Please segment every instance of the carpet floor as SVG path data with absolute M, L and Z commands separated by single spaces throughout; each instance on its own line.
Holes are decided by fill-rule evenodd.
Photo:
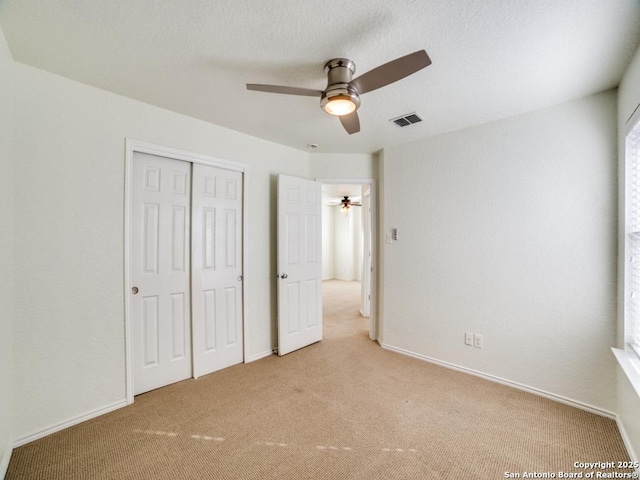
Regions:
M 326 329 L 323 341 L 283 357 L 271 356 L 249 364 L 241 364 L 200 378 L 183 381 L 136 397 L 131 405 L 14 449 L 6 479 L 86 480 L 91 479 L 172 480 L 191 479 L 431 479 L 559 478 L 559 472 L 579 473 L 600 472 L 627 473 L 631 470 L 573 466 L 575 462 L 613 462 L 629 460 L 614 421 L 541 397 L 384 350 L 368 338 L 368 320 L 358 314 L 359 284 L 354 282 L 325 281 L 324 320 Z M 524 472 L 548 475 L 526 477 Z

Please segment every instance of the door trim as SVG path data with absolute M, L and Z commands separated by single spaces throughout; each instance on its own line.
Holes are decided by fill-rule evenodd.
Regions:
M 248 169 L 246 165 L 217 158 L 129 138 L 125 138 L 125 180 L 124 203 L 124 293 L 125 319 L 124 327 L 125 341 L 125 373 L 126 381 L 125 385 L 126 403 L 130 404 L 134 402 L 133 373 L 133 364 L 131 314 L 131 300 L 130 296 L 132 285 L 130 264 L 131 260 L 131 216 L 133 184 L 132 186 L 133 160 L 135 153 L 144 153 L 192 163 L 203 164 L 243 173 L 242 213 L 243 217 L 242 226 L 242 231 L 243 321 L 243 362 L 247 363 L 247 355 L 246 342 L 248 330 L 247 320 L 248 290 L 247 276 L 244 268 L 248 263 L 248 235 L 247 231 L 248 221 L 248 196 L 247 179 Z
M 378 319 L 378 270 L 377 266 L 378 256 L 378 228 L 377 205 L 377 197 L 376 180 L 372 178 L 356 179 L 358 178 L 314 178 L 314 180 L 322 184 L 339 184 L 362 185 L 369 185 L 370 189 L 371 225 L 371 242 L 372 256 L 371 261 L 372 271 L 370 288 L 371 292 L 369 336 L 371 340 L 378 341 L 379 330 Z

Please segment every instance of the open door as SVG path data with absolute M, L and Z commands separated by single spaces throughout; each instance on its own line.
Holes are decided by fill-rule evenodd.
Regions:
M 322 230 L 321 205 L 321 184 L 310 180 L 283 175 L 278 176 L 278 250 L 277 254 L 278 280 L 278 353 L 281 356 L 322 340 L 322 282 L 321 241 Z

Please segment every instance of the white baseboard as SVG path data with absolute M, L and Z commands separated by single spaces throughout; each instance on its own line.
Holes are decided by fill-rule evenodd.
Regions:
M 125 399 L 111 404 L 67 420 L 58 424 L 53 425 L 45 429 L 25 436 L 17 439 L 14 442 L 14 448 L 18 447 L 56 432 L 83 422 L 118 409 L 127 405 L 127 400 Z
M 629 438 L 623 423 L 622 422 L 619 417 L 616 417 L 616 422 L 625 447 L 627 451 L 632 462 L 639 462 L 638 456 L 637 456 L 632 444 Z M 640 478 L 640 468 L 635 470 Z
M 271 350 L 267 350 L 269 351 L 262 352 L 251 356 L 246 359 L 245 363 L 249 363 L 265 358 L 274 354 L 275 353 Z
M 9 438 L 9 440 L 5 446 L 0 464 L 0 479 L 4 479 L 6 474 L 12 453 L 13 449 L 12 447 L 12 443 Z
M 442 366 L 448 368 L 479 377 L 490 381 L 508 386 L 544 397 L 574 407 L 602 416 L 615 420 L 618 418 L 615 413 L 581 402 L 559 395 L 536 388 L 488 374 L 454 364 L 412 352 L 380 342 L 379 342 L 382 347 L 388 350 Z

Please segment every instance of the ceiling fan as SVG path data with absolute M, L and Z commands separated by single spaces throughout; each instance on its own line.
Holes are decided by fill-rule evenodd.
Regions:
M 360 132 L 360 124 L 357 110 L 360 105 L 360 95 L 388 85 L 414 73 L 426 67 L 432 63 L 425 50 L 421 50 L 396 59 L 375 68 L 352 80 L 355 71 L 354 61 L 344 58 L 333 59 L 326 63 L 324 70 L 328 78 L 326 90 L 318 90 L 294 87 L 257 84 L 246 84 L 248 90 L 303 96 L 320 97 L 320 107 L 328 113 L 339 117 L 342 125 L 349 134 Z
M 355 202 L 349 199 L 349 196 L 344 196 L 342 200 L 339 202 L 334 202 L 329 204 L 332 205 L 340 206 L 343 213 L 348 213 L 350 209 L 353 206 L 357 206 L 361 208 L 362 204 L 358 202 Z

